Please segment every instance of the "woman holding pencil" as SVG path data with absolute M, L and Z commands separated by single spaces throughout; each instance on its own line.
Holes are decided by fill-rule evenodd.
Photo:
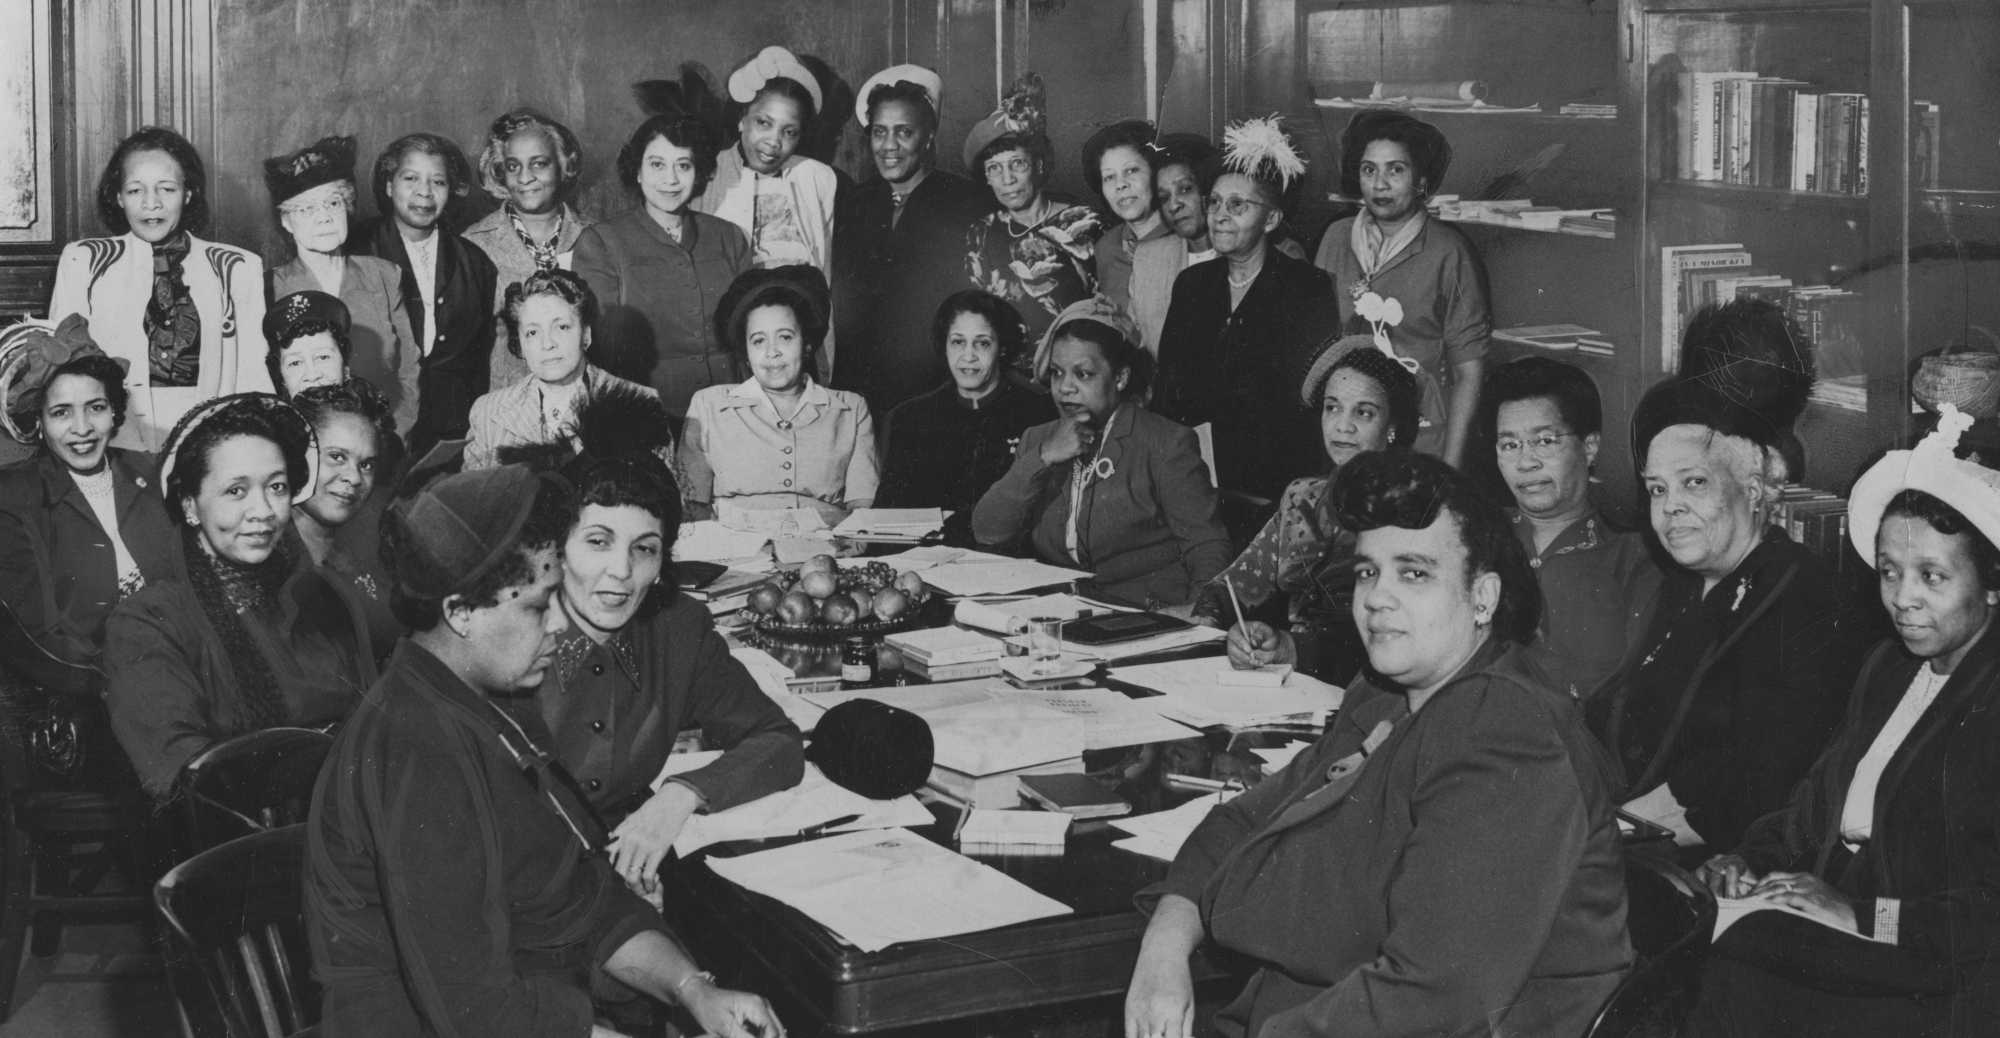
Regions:
M 1415 376 L 1374 346 L 1371 336 L 1357 334 L 1324 345 L 1303 383 L 1302 402 L 1319 413 L 1322 442 L 1329 463 L 1325 473 L 1296 479 L 1286 488 L 1277 511 L 1228 568 L 1197 591 L 1191 618 L 1215 626 L 1233 623 L 1228 644 L 1232 661 L 1246 668 L 1279 656 L 1295 659 L 1301 670 L 1343 685 L 1357 672 L 1364 657 L 1350 614 L 1354 536 L 1328 512 L 1327 489 L 1338 469 L 1364 451 L 1406 451 L 1416 438 L 1420 394 Z

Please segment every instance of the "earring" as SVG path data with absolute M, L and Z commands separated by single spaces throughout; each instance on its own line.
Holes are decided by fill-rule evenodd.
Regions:
M 1395 431 L 1391 430 L 1387 435 L 1386 443 L 1392 445 L 1396 442 L 1397 437 Z

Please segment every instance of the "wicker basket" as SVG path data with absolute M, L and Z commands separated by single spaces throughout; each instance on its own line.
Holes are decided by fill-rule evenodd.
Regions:
M 1912 396 L 1928 410 L 1935 414 L 1943 404 L 1949 403 L 1977 420 L 2000 416 L 2000 353 L 1977 351 L 1948 347 L 1943 351 L 1922 359 L 1912 382 Z

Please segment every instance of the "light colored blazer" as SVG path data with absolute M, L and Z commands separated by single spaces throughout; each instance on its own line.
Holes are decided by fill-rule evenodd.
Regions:
M 1138 242 L 1133 259 L 1129 287 L 1129 312 L 1140 332 L 1142 344 L 1157 362 L 1161 336 L 1171 303 L 1175 280 L 1188 265 L 1188 242 L 1177 235 L 1170 234 Z
M 419 380 L 422 355 L 405 308 L 400 268 L 391 262 L 371 255 L 344 255 L 344 268 L 337 295 L 351 316 L 350 373 L 379 389 L 390 405 L 397 430 L 407 437 L 416 422 L 419 400 Z M 296 258 L 271 270 L 271 296 L 274 301 L 298 291 L 329 291 L 300 260 Z
M 263 262 L 251 252 L 192 236 L 183 276 L 201 317 L 201 356 L 196 387 L 155 389 L 150 385 L 149 344 L 142 324 L 153 281 L 152 247 L 131 233 L 120 236 L 81 239 L 63 248 L 48 316 L 57 323 L 72 313 L 87 317 L 93 338 L 108 355 L 131 361 L 126 381 L 129 398 L 126 421 L 114 441 L 114 446 L 157 453 L 170 429 L 186 411 L 206 400 L 233 393 L 271 390 L 262 326 L 265 310 Z
M 873 419 L 865 399 L 857 393 L 831 389 L 815 381 L 805 386 L 801 410 L 795 420 L 781 420 L 754 378 L 740 384 L 708 387 L 696 392 L 690 403 L 681 444 L 681 463 L 687 478 L 683 494 L 691 503 L 732 501 L 750 508 L 819 507 L 825 515 L 873 502 L 880 480 Z
M 539 380 L 529 377 L 513 384 L 484 394 L 473 403 L 469 418 L 469 440 L 464 453 L 464 469 L 469 471 L 498 465 L 500 448 L 551 442 L 557 433 L 546 428 L 541 407 Z M 653 389 L 617 377 L 593 365 L 586 364 L 583 389 L 578 400 L 611 386 L 629 387 L 656 399 L 657 395 Z

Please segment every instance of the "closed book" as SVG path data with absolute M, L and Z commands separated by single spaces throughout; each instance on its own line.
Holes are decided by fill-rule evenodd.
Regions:
M 1682 281 L 1685 272 L 1704 266 L 1731 264 L 1739 262 L 1747 266 L 1751 258 L 1741 243 L 1666 246 L 1661 249 L 1659 310 L 1660 330 L 1660 369 L 1662 374 L 1672 374 L 1677 368 L 1680 349 L 1680 339 L 1684 310 Z
M 1789 169 L 1789 186 L 1791 190 L 1805 192 L 1814 191 L 1817 183 L 1815 165 L 1818 142 L 1818 119 L 1820 95 L 1803 91 L 1793 96 L 1792 139 L 1792 153 Z
M 902 654 L 905 660 L 922 663 L 931 667 L 985 660 L 997 660 L 1003 651 L 1000 640 L 984 633 L 951 626 L 943 626 L 896 633 L 884 637 L 884 643 Z
M 1065 759 L 997 773 L 976 776 L 941 765 L 934 765 L 926 784 L 927 788 L 964 806 L 974 808 L 1014 808 L 1020 806 L 1021 794 L 1020 779 L 1025 776 L 1069 773 L 1082 774 L 1084 767 L 1081 755 Z
M 1865 196 L 1869 192 L 1870 100 L 1865 94 L 1857 99 L 1850 161 L 1853 169 L 1852 194 Z
M 1121 816 L 1131 812 L 1131 805 L 1106 786 L 1086 774 L 1069 773 L 1061 774 L 1023 776 L 1019 780 L 1020 795 L 1050 811 L 1062 812 L 1078 819 L 1089 819 Z
M 905 657 L 904 670 L 934 683 L 997 676 L 1003 672 L 1000 658 L 937 665 L 922 662 Z

